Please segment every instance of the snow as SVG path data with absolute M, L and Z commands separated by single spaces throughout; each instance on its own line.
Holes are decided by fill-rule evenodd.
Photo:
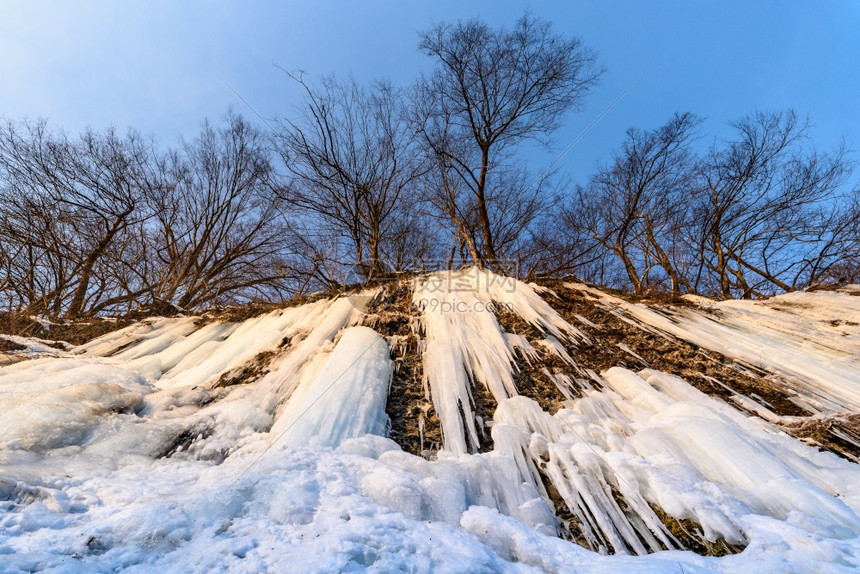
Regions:
M 11 335 L 0 335 L 0 339 L 4 339 L 20 345 L 24 348 L 15 352 L 24 355 L 29 358 L 41 356 L 62 356 L 67 347 L 67 343 L 27 337 L 23 337 Z
M 122 369 L 114 368 L 93 362 L 70 359 L 43 359 L 22 362 L 0 370 L 0 412 L 4 413 L 0 421 L 0 445 L 33 450 L 51 449 L 79 443 L 98 423 L 99 419 L 115 412 L 131 411 L 141 406 L 143 395 L 154 390 L 143 377 Z
M 444 447 L 432 461 L 405 452 L 389 438 L 386 405 L 395 363 L 384 337 L 362 324 L 362 308 L 346 297 L 276 311 L 238 323 L 179 318 L 148 320 L 54 357 L 38 356 L 0 370 L 0 572 L 186 571 L 647 572 L 840 572 L 860 567 L 860 466 L 798 442 L 770 423 L 701 393 L 682 379 L 650 368 L 637 371 L 619 367 L 581 374 L 592 379 L 581 396 L 570 393 L 578 346 L 589 344 L 587 337 L 544 303 L 534 286 L 475 269 L 424 277 L 414 287 L 413 300 L 420 306 L 425 381 L 442 425 Z M 712 304 L 713 310 L 678 310 L 672 317 L 575 285 L 641 327 L 748 353 L 754 339 L 768 351 L 761 365 L 788 376 L 808 400 L 850 409 L 857 362 L 853 296 L 837 293 L 800 294 L 757 303 Z M 569 399 L 553 414 L 518 392 L 516 361 L 537 361 L 540 353 L 556 354 L 570 369 L 547 372 Z M 714 559 L 686 552 L 657 516 L 656 509 L 700 523 L 704 539 L 748 546 L 741 554 Z M 472 385 L 483 385 L 499 404 L 488 426 L 495 450 L 476 454 L 480 436 L 471 403 Z M 550 486 L 565 502 L 595 552 L 556 536 L 559 525 L 549 494 Z M 255 380 L 221 389 L 214 384 L 263 352 L 270 356 L 267 372 Z M 539 333 L 506 333 L 495 313 L 512 313 Z M 834 376 L 823 382 L 814 361 L 830 359 Z
M 27 337 L 16 336 L 12 335 L 0 335 L 0 343 L 5 340 L 12 343 L 15 350 L 9 351 L 0 350 L 0 367 L 11 365 L 19 362 L 41 357 L 57 357 L 66 356 L 69 345 L 64 342 L 59 342 Z

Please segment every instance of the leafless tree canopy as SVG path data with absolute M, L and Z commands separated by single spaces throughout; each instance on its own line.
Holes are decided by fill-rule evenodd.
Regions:
M 614 156 L 583 183 L 522 161 L 524 142 L 547 144 L 567 112 L 577 109 L 601 75 L 595 55 L 578 40 L 555 34 L 548 22 L 525 15 L 510 29 L 495 29 L 478 20 L 434 26 L 420 34 L 419 49 L 432 61 L 432 70 L 409 87 L 328 77 L 314 81 L 302 74 L 288 74 L 303 90 L 304 100 L 298 112 L 263 131 L 232 111 L 219 124 L 204 123 L 198 134 L 169 147 L 132 132 L 86 130 L 76 138 L 36 120 L 0 124 L 0 303 L 3 311 L 60 319 L 142 310 L 163 312 L 258 299 L 276 300 L 353 281 L 373 281 L 404 270 L 475 264 L 527 275 L 567 275 L 636 292 L 700 293 L 725 298 L 758 296 L 813 286 L 860 281 L 860 186 L 853 177 L 853 157 L 844 145 L 825 153 L 811 145 L 808 125 L 792 111 L 754 113 L 731 122 L 732 137 L 707 144 L 701 119 L 690 113 L 677 113 L 657 129 L 630 128 Z
M 603 280 L 639 292 L 668 288 L 674 293 L 702 293 L 725 298 L 759 296 L 833 282 L 855 281 L 858 241 L 857 213 L 858 187 L 850 181 L 853 164 L 843 146 L 830 153 L 819 152 L 810 145 L 807 125 L 791 110 L 777 113 L 755 113 L 731 123 L 736 136 L 727 141 L 716 141 L 705 153 L 693 154 L 690 144 L 700 122 L 690 114 L 677 115 L 655 131 L 629 130 L 627 139 L 611 165 L 600 169 L 587 186 L 578 190 L 568 208 L 566 218 L 574 232 L 592 238 L 594 247 L 614 256 L 604 261 Z M 607 272 L 614 264 L 624 271 Z
M 0 233 L 5 259 L 7 291 L 14 299 L 10 304 L 31 312 L 76 317 L 89 310 L 98 311 L 112 305 L 117 281 L 105 272 L 117 255 L 125 253 L 130 230 L 147 219 L 143 191 L 148 185 L 143 168 L 149 152 L 138 136 L 132 133 L 123 139 L 110 129 L 101 134 L 89 130 L 75 140 L 49 130 L 45 122 L 24 122 L 20 126 L 7 122 L 0 133 L 0 168 L 2 175 L 3 226 Z
M 0 192 L 3 206 L 0 215 L 4 304 L 12 311 L 68 318 L 156 306 L 196 307 L 204 304 L 286 293 L 290 285 L 288 236 L 277 229 L 286 215 L 271 186 L 272 166 L 267 152 L 268 141 L 240 116 L 228 115 L 224 128 L 205 125 L 196 139 L 163 153 L 133 132 L 122 138 L 112 129 L 99 133 L 89 130 L 76 139 L 49 130 L 44 122 L 5 123 L 0 134 Z
M 435 202 L 451 220 L 454 232 L 462 245 L 467 247 L 474 263 L 481 265 L 514 254 L 505 248 L 505 219 L 512 220 L 507 209 L 513 205 L 524 206 L 524 213 L 513 219 L 527 223 L 536 216 L 541 198 L 513 159 L 518 144 L 530 139 L 544 141 L 559 126 L 565 112 L 579 106 L 600 75 L 595 55 L 576 38 L 567 38 L 554 34 L 549 23 L 525 14 L 512 29 L 493 29 L 478 19 L 452 25 L 440 24 L 421 33 L 420 49 L 434 61 L 434 72 L 418 81 L 415 92 L 414 120 L 436 171 Z M 516 194 L 516 202 L 507 201 Z
M 154 224 L 150 228 L 153 271 L 147 279 L 155 301 L 175 302 L 180 307 L 194 308 L 226 297 L 248 297 L 276 298 L 288 292 L 293 245 L 287 232 L 287 212 L 275 189 L 274 171 L 269 150 L 269 140 L 240 116 L 228 115 L 225 127 L 217 128 L 207 123 L 195 140 L 183 143 L 180 152 L 172 155 L 162 171 L 165 177 L 154 195 Z
M 351 78 L 341 83 L 332 77 L 323 78 L 319 87 L 311 87 L 298 75 L 291 75 L 305 90 L 306 102 L 297 120 L 284 119 L 278 140 L 286 171 L 291 176 L 280 195 L 306 219 L 314 234 L 322 239 L 314 246 L 320 269 L 326 272 L 336 262 L 335 268 L 351 262 L 364 278 L 376 278 L 383 272 L 383 262 L 403 263 L 411 257 L 420 256 L 423 245 L 422 230 L 413 215 L 418 208 L 418 181 L 427 170 L 425 161 L 416 152 L 416 136 L 407 123 L 406 100 L 402 91 L 381 80 L 364 87 Z
M 690 207 L 689 197 L 696 185 L 694 174 L 695 162 L 689 146 L 701 122 L 697 117 L 688 113 L 675 115 L 667 124 L 653 131 L 629 129 L 626 140 L 612 162 L 598 170 L 587 187 L 578 189 L 566 217 L 569 223 L 585 232 L 597 245 L 615 255 L 623 266 L 627 279 L 635 292 L 639 293 L 661 275 L 669 278 L 672 292 L 678 294 L 683 286 L 690 291 L 684 260 L 687 251 L 683 240 Z
M 712 147 L 702 166 L 702 184 L 697 206 L 701 227 L 698 234 L 705 251 L 705 267 L 717 277 L 720 296 L 729 297 L 738 294 L 746 298 L 775 288 L 786 290 L 816 284 L 828 274 L 835 252 L 828 243 L 843 244 L 848 237 L 841 229 L 849 224 L 840 216 L 841 203 L 849 198 L 838 197 L 850 168 L 844 147 L 825 155 L 809 147 L 807 140 L 808 127 L 791 111 L 772 114 L 757 113 L 734 122 L 736 138 L 721 147 Z

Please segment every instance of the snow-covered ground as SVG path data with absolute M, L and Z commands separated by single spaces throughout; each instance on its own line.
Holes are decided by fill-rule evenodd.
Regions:
M 82 572 L 127 570 L 145 572 L 265 571 L 636 572 L 840 572 L 860 567 L 860 466 L 803 444 L 761 418 L 748 416 L 665 372 L 612 367 L 572 394 L 577 348 L 590 344 L 587 333 L 566 322 L 530 285 L 475 269 L 427 277 L 414 284 L 413 301 L 420 309 L 424 382 L 442 426 L 445 447 L 430 460 L 405 452 L 387 436 L 386 402 L 395 365 L 386 339 L 366 326 L 354 298 L 340 298 L 277 311 L 239 323 L 200 323 L 196 318 L 150 319 L 66 352 L 33 358 L 0 369 L 0 572 Z M 822 412 L 860 409 L 860 298 L 844 293 L 798 293 L 767 301 L 711 304 L 710 311 L 685 309 L 670 315 L 571 284 L 639 326 L 682 338 L 786 378 L 804 402 Z M 517 389 L 515 356 L 536 357 L 539 348 L 571 366 L 570 377 L 557 377 L 559 392 L 570 399 L 552 415 Z M 657 514 L 696 522 L 708 541 L 744 547 L 743 553 L 705 558 L 684 549 Z M 561 498 L 591 550 L 560 538 L 552 498 Z M 247 384 L 217 385 L 262 354 L 272 358 L 266 373 Z M 493 308 L 515 314 L 542 336 L 534 338 L 503 332 Z M 498 405 L 491 422 L 474 415 L 471 396 L 475 385 L 482 385 Z M 476 453 L 490 434 L 494 450 Z
M 9 335 L 0 335 L 0 367 L 6 366 L 23 360 L 46 356 L 53 357 L 64 355 L 66 350 L 70 347 L 67 343 Z M 17 349 L 15 351 L 3 350 L 7 347 L 12 347 Z

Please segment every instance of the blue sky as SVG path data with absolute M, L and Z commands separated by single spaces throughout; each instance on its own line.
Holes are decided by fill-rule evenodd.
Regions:
M 607 73 L 582 110 L 571 114 L 556 136 L 557 150 L 533 154 L 533 168 L 550 161 L 629 85 L 636 85 L 559 163 L 577 181 L 585 178 L 598 160 L 607 161 L 629 127 L 655 128 L 676 111 L 691 111 L 708 118 L 705 129 L 712 136 L 727 135 L 725 122 L 755 109 L 772 110 L 790 107 L 811 118 L 818 147 L 832 148 L 844 137 L 855 149 L 860 146 L 860 3 L 852 0 L 703 2 L 697 1 L 560 1 L 527 3 L 502 1 L 294 1 L 284 2 L 238 1 L 58 2 L 5 0 L 0 7 L 0 115 L 13 119 L 42 117 L 73 133 L 85 127 L 131 126 L 171 143 L 180 134 L 192 135 L 204 117 L 219 118 L 229 105 L 247 116 L 254 116 L 228 87 L 230 83 L 261 116 L 290 115 L 300 102 L 300 94 L 276 66 L 313 75 L 352 73 L 361 80 L 387 76 L 397 83 L 408 83 L 429 64 L 417 51 L 417 32 L 431 23 L 479 16 L 493 25 L 510 25 L 526 9 L 553 22 L 556 31 L 581 37 L 596 52 Z

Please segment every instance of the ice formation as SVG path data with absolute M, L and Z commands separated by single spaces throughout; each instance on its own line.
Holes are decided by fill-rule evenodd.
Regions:
M 803 407 L 820 412 L 859 411 L 860 407 L 860 386 L 858 380 L 860 337 L 856 328 L 860 322 L 860 297 L 831 292 L 794 292 L 762 301 L 748 301 L 738 300 L 714 302 L 701 298 L 689 297 L 693 301 L 705 306 L 709 313 L 682 308 L 660 313 L 641 304 L 634 304 L 581 284 L 567 284 L 571 288 L 582 291 L 622 313 L 626 320 L 636 321 L 640 326 L 683 339 L 743 362 L 753 367 L 776 373 L 791 382 Z
M 860 567 L 860 466 L 802 443 L 771 423 L 699 391 L 683 379 L 651 368 L 611 367 L 598 374 L 577 367 L 577 350 L 591 344 L 586 330 L 602 327 L 579 315 L 575 327 L 552 308 L 553 292 L 480 269 L 424 276 L 413 283 L 424 381 L 441 426 L 444 447 L 429 460 L 406 452 L 388 437 L 386 405 L 395 364 L 388 340 L 367 326 L 354 299 L 337 298 L 279 310 L 238 323 L 189 317 L 147 320 L 67 351 L 27 344 L 31 358 L 0 369 L 0 571 L 261 571 L 625 571 L 649 572 L 840 571 Z M 636 327 L 687 340 L 789 380 L 800 401 L 823 412 L 859 410 L 860 299 L 841 293 L 798 293 L 764 302 L 707 303 L 708 308 L 663 312 L 626 302 L 583 285 L 569 285 Z M 556 412 L 548 412 L 518 388 L 519 368 L 538 368 L 542 352 L 568 368 L 542 371 L 566 399 Z M 703 540 L 745 549 L 739 554 L 709 558 L 689 552 L 665 518 L 696 525 Z M 478 384 L 496 401 L 492 422 L 476 420 L 473 395 Z M 559 538 L 560 516 L 576 524 L 585 547 Z M 506 333 L 498 318 L 508 313 L 531 327 L 528 333 Z M 248 365 L 264 365 L 249 381 L 240 380 Z M 643 364 L 631 348 L 619 350 Z

